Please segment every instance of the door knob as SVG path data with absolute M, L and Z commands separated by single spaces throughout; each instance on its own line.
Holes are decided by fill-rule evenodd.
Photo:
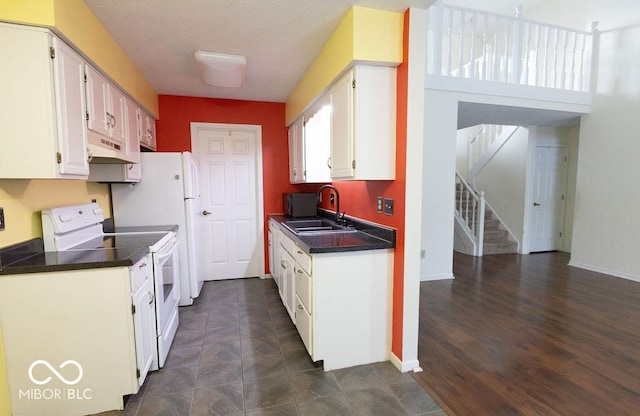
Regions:
M 202 215 L 206 216 L 211 215 L 211 212 L 207 211 L 208 210 L 203 210 L 202 213 Z
M 542 204 L 540 204 L 536 202 L 535 203 L 534 201 L 533 206 L 539 206 Z

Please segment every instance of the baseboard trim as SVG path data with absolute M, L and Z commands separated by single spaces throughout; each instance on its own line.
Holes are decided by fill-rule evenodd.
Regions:
M 420 277 L 420 281 L 428 281 L 441 280 L 445 280 L 454 279 L 454 275 L 450 272 L 451 273 L 447 273 L 425 274 L 421 274 Z
M 391 357 L 390 361 L 398 370 L 404 373 L 410 371 L 419 372 L 423 371 L 419 364 L 418 359 L 405 362 L 401 361 L 395 354 L 391 353 Z
M 638 282 L 640 282 L 640 276 L 628 273 L 612 270 L 605 268 L 583 263 L 574 261 L 570 261 L 567 265 L 587 270 L 609 275 L 615 277 L 621 278 Z

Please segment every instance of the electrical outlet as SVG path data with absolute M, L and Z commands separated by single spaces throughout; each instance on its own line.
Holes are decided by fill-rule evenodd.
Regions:
M 377 199 L 377 208 L 376 208 L 378 213 L 382 213 L 383 211 L 383 200 L 382 196 L 378 196 Z
M 4 208 L 0 207 L 0 231 L 5 229 Z
M 330 205 L 332 205 L 332 207 L 335 203 L 335 195 L 334 193 L 330 193 Z
M 393 215 L 393 209 L 394 203 L 393 199 L 389 198 L 385 198 L 384 201 L 384 214 L 389 215 Z

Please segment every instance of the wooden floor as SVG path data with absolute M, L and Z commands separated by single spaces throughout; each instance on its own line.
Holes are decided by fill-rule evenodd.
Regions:
M 534 415 L 640 415 L 640 283 L 630 281 L 567 266 L 569 253 L 542 253 L 523 256 L 512 254 L 489 256 L 481 259 L 456 253 L 454 257 L 454 280 L 422 282 L 420 297 L 419 361 L 424 371 L 413 375 L 449 415 L 467 416 Z

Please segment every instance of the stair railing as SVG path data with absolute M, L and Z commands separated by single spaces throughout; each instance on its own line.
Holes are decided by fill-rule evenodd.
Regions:
M 598 23 L 593 22 L 591 32 L 572 29 L 523 19 L 521 6 L 517 8 L 515 17 L 460 7 L 445 5 L 442 0 L 438 0 L 428 9 L 427 60 L 427 75 L 433 75 L 490 81 L 584 92 L 589 92 L 591 87 L 592 52 Z
M 482 256 L 483 252 L 484 232 L 484 227 L 486 204 L 483 191 L 476 193 L 468 183 L 456 172 L 456 190 L 457 194 L 455 210 L 455 215 L 458 221 L 474 244 L 474 251 L 476 256 Z
M 482 169 L 500 149 L 514 134 L 519 128 L 518 126 L 502 125 L 493 125 L 485 124 L 480 127 L 475 134 L 469 135 L 467 145 L 467 182 L 473 187 L 475 187 L 475 178 Z

